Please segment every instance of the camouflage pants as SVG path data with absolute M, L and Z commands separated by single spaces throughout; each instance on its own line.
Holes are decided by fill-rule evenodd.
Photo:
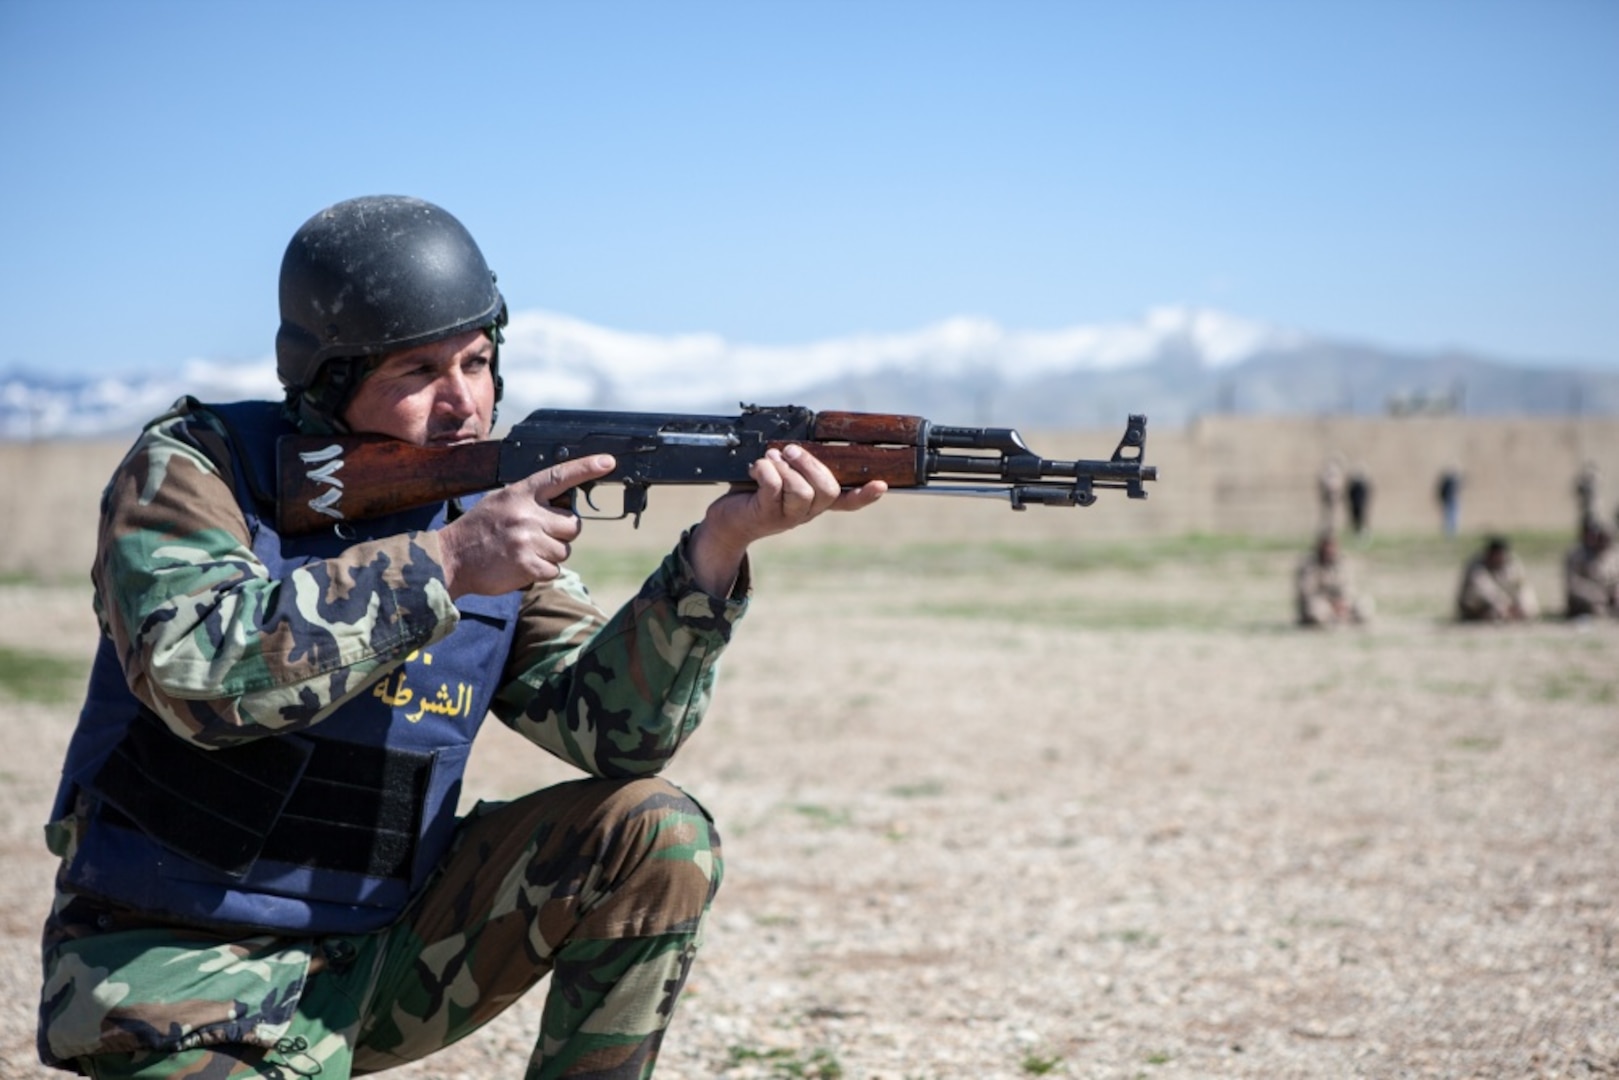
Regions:
M 718 837 L 700 807 L 667 781 L 644 779 L 627 781 L 588 780 L 551 787 L 508 804 L 481 804 L 464 824 L 442 871 L 395 926 L 371 935 L 322 939 L 292 1025 L 273 1048 L 226 1044 L 161 1055 L 148 1052 L 77 1059 L 85 1074 L 101 1078 L 315 1077 L 338 1080 L 418 1060 L 475 1031 L 551 973 L 539 1037 L 525 1073 L 528 1080 L 563 1078 L 613 1080 L 648 1077 L 699 943 L 702 922 L 722 875 Z

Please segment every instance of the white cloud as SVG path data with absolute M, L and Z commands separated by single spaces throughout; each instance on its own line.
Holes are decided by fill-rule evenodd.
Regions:
M 1210 366 L 1229 366 L 1262 348 L 1297 342 L 1299 336 L 1261 324 L 1206 310 L 1164 306 L 1135 322 L 1011 333 L 989 318 L 957 317 L 906 333 L 857 335 L 797 345 L 773 346 L 733 343 L 716 334 L 652 335 L 624 333 L 546 311 L 527 311 L 512 317 L 502 364 L 513 398 L 540 400 L 563 407 L 579 407 L 610 399 L 634 407 L 678 408 L 700 402 L 755 399 L 790 394 L 803 387 L 888 370 L 953 377 L 985 369 L 1013 382 L 1068 370 L 1110 370 L 1150 362 L 1169 344 L 1191 349 Z

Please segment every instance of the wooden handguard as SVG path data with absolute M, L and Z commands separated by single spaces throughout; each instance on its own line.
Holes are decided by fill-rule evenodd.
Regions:
M 906 415 L 834 411 L 816 412 L 813 431 L 814 439 L 868 445 L 922 446 L 925 439 L 928 422 L 923 417 Z
M 915 487 L 924 482 L 919 470 L 918 451 L 914 448 L 809 441 L 798 443 L 829 468 L 841 485 L 849 487 L 859 486 L 871 480 L 883 480 L 893 487 Z M 780 450 L 791 443 L 773 443 L 769 446 Z

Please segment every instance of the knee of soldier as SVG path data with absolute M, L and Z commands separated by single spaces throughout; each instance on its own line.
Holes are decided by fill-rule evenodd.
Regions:
M 698 915 L 712 900 L 723 875 L 723 862 L 720 839 L 711 815 L 697 800 L 675 785 L 657 776 L 627 780 L 582 782 L 601 789 L 596 816 L 605 861 L 617 869 L 617 876 L 635 881 L 637 891 L 665 896 L 670 903 Z

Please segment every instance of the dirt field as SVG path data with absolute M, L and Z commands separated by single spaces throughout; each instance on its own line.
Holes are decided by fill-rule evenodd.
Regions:
M 1409 528 L 1347 546 L 1380 610 L 1376 623 L 1356 632 L 1306 633 L 1291 627 L 1287 578 L 1307 536 L 1186 535 L 1155 505 L 1112 499 L 1075 514 L 893 498 L 868 513 L 758 552 L 756 601 L 727 657 L 715 710 L 670 773 L 717 815 L 728 863 L 709 938 L 663 1055 L 662 1078 L 1328 1077 L 1594 1077 L 1619 1073 L 1619 625 L 1542 624 L 1501 630 L 1457 628 L 1445 621 L 1458 564 L 1477 536 L 1446 542 Z M 76 706 L 74 676 L 29 689 L 15 672 L 4 682 L 7 759 L 0 767 L 0 977 L 0 1076 L 31 1076 L 36 934 L 52 871 L 38 834 Z M 65 569 L 0 584 L 0 653 L 43 671 L 45 658 L 86 659 L 94 643 L 82 573 Z M 639 530 L 592 524 L 575 558 L 606 604 L 625 597 L 692 507 L 669 498 Z M 540 1004 L 534 995 L 467 1043 L 397 1075 L 423 1080 L 521 1075 Z M 508 796 L 565 774 L 496 725 L 480 742 L 468 797 Z M 1540 596 L 1555 608 L 1562 533 L 1548 528 L 1519 538 Z

